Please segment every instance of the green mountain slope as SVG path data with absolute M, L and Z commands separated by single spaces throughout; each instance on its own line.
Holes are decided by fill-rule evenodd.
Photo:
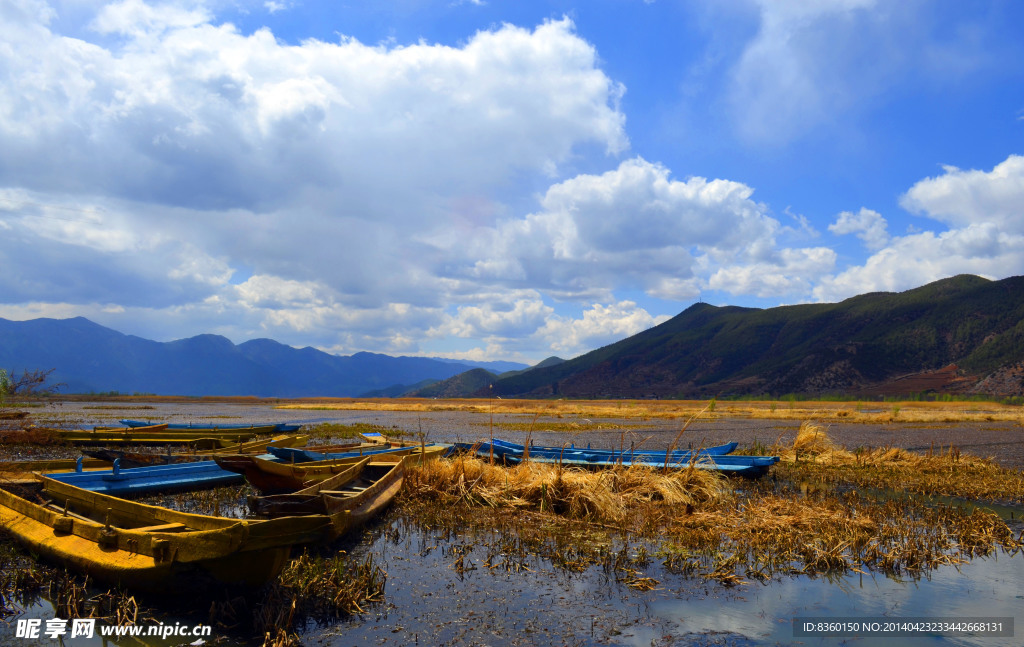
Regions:
M 505 396 L 626 397 L 704 397 L 730 394 L 855 392 L 881 387 L 898 376 L 937 370 L 954 363 L 965 376 L 957 388 L 966 388 L 994 372 L 1024 361 L 1024 276 L 995 281 L 963 274 L 902 293 L 870 293 L 833 304 L 810 304 L 763 309 L 694 305 L 665 323 L 624 340 L 552 367 L 540 368 L 496 381 L 493 392 Z

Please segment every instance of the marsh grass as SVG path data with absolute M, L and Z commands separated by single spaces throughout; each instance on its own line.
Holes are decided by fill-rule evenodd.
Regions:
M 343 551 L 325 555 L 315 555 L 305 550 L 300 556 L 289 563 L 275 582 L 261 590 L 258 596 L 240 596 L 212 602 L 210 609 L 210 622 L 232 631 L 253 632 L 260 637 L 265 647 L 289 647 L 303 644 L 295 629 L 311 619 L 323 623 L 366 612 L 368 605 L 382 601 L 387 577 L 386 573 L 368 556 L 360 560 L 353 560 Z
M 42 428 L 31 428 L 29 429 L 0 429 L 0 444 L 7 445 L 25 445 L 51 447 L 52 446 L 71 446 L 61 436 L 50 429 Z
M 714 473 L 687 469 L 669 472 L 644 467 L 589 471 L 526 462 L 509 469 L 468 455 L 414 469 L 406 480 L 406 499 L 428 523 L 465 523 L 480 514 L 500 528 L 513 525 L 527 550 L 542 551 L 558 566 L 581 569 L 602 562 L 621 581 L 640 589 L 657 586 L 657 581 L 645 576 L 640 552 L 634 560 L 611 556 L 615 543 L 645 547 L 641 556 L 656 555 L 667 571 L 735 586 L 785 575 L 839 575 L 872 571 L 916 578 L 941 565 L 958 564 L 999 550 L 1016 555 L 1024 539 L 993 513 L 954 506 L 936 506 L 916 497 L 874 498 L 849 487 L 808 488 L 807 481 L 832 484 L 884 486 L 912 492 L 942 491 L 961 496 L 988 495 L 998 499 L 1018 498 L 1023 487 L 1021 474 L 951 449 L 922 456 L 894 448 L 850 451 L 833 443 L 822 425 L 805 423 L 792 446 L 771 448 L 783 458 L 771 478 L 754 482 L 723 479 Z M 458 568 L 464 568 L 464 555 L 454 557 Z
M 584 520 L 613 524 L 625 522 L 633 508 L 640 502 L 658 501 L 670 506 L 690 507 L 705 504 L 726 495 L 728 489 L 723 478 L 714 472 L 696 469 L 662 471 L 646 467 L 623 467 L 596 471 L 561 467 L 555 464 L 526 462 L 509 469 L 473 456 L 462 455 L 448 460 L 437 460 L 409 471 L 406 478 L 405 492 L 412 497 L 434 500 L 446 504 L 462 502 L 471 505 L 553 512 Z
M 144 612 L 134 597 L 124 590 L 115 588 L 99 591 L 90 586 L 89 578 L 70 573 L 64 569 L 37 562 L 14 545 L 0 538 L 0 617 L 22 613 L 41 599 L 45 599 L 52 604 L 57 617 L 70 618 L 96 618 L 111 624 L 126 625 L 136 624 L 144 620 L 151 620 L 152 616 Z
M 360 439 L 360 434 L 367 433 L 379 433 L 388 437 L 407 437 L 409 433 L 397 427 L 388 427 L 366 423 L 343 424 L 339 423 L 321 423 L 314 425 L 307 425 L 302 428 L 301 433 L 309 435 L 311 439 L 325 440 L 330 439 Z
M 801 426 L 793 447 L 773 447 L 782 460 L 775 468 L 777 477 L 789 480 L 882 489 L 926 495 L 937 495 L 976 500 L 989 500 L 1024 505 L 1024 474 L 1020 470 L 1004 468 L 987 459 L 963 453 L 954 447 L 932 448 L 926 453 L 920 454 L 897 448 L 887 447 L 850 451 L 837 445 L 829 438 L 825 426 L 806 420 Z

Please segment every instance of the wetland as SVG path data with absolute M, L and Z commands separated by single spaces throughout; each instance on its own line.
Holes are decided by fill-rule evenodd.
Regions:
M 5 541 L 2 555 L 6 636 L 0 626 L 0 644 L 26 644 L 9 630 L 16 617 L 95 612 L 116 622 L 186 618 L 214 625 L 214 641 L 226 644 L 423 645 L 756 645 L 793 643 L 793 619 L 811 617 L 1015 617 L 1024 597 L 1021 515 L 1024 511 L 1019 408 L 980 403 L 962 404 L 963 415 L 940 407 L 918 414 L 913 404 L 887 405 L 879 419 L 878 406 L 765 404 L 759 418 L 748 404 L 702 403 L 672 412 L 667 404 L 535 403 L 533 409 L 513 403 L 475 402 L 460 410 L 454 403 L 428 401 L 403 410 L 344 403 L 313 402 L 286 409 L 264 403 L 135 401 L 126 403 L 67 402 L 32 412 L 52 426 L 92 426 L 125 417 L 167 420 L 299 422 L 328 436 L 341 429 L 367 427 L 428 442 L 475 441 L 492 436 L 555 445 L 664 448 L 670 445 L 698 447 L 737 439 L 741 451 L 782 455 L 769 477 L 756 481 L 719 479 L 697 471 L 628 470 L 594 473 L 538 465 L 504 468 L 470 456 L 439 462 L 409 474 L 401 496 L 384 516 L 360 533 L 329 546 L 299 552 L 280 580 L 261 592 L 202 592 L 186 603 L 100 590 L 72 575 L 34 563 L 31 557 Z M 209 513 L 242 514 L 246 486 L 150 501 Z M 933 636 L 944 645 L 1019 645 L 1013 636 Z M 26 458 L 76 450 L 7 443 L 3 459 Z M 845 644 L 899 644 L 899 638 L 849 637 Z M 803 644 L 836 644 L 837 638 L 802 637 Z

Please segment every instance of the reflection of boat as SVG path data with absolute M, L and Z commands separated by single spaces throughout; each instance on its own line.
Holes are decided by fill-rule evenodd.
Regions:
M 193 462 L 121 469 L 119 461 L 115 461 L 112 469 L 75 472 L 53 473 L 47 475 L 53 480 L 72 485 L 85 490 L 104 493 L 116 496 L 131 496 L 157 492 L 186 491 L 243 483 L 242 475 L 222 469 L 213 459 Z
M 11 491 L 0 489 L 0 525 L 32 552 L 103 581 L 148 590 L 195 590 L 211 577 L 222 582 L 257 586 L 275 577 L 285 565 L 292 545 L 323 540 L 333 533 L 330 519 L 322 514 L 266 520 L 242 520 L 179 512 L 91 492 L 41 476 L 40 482 L 24 496 L 39 497 L 41 502 L 35 503 Z
M 261 516 L 274 518 L 283 516 L 317 514 L 326 514 L 332 518 L 332 535 L 336 537 L 374 517 L 390 503 L 401 489 L 405 470 L 405 460 L 414 458 L 380 462 L 370 456 L 349 466 L 338 474 L 296 492 L 248 498 L 251 511 Z
M 367 457 L 356 456 L 303 463 L 285 463 L 254 456 L 226 456 L 215 458 L 216 462 L 224 469 L 242 474 L 251 485 L 265 494 L 273 494 L 293 492 L 340 473 Z M 445 451 L 446 446 L 429 446 L 425 448 L 414 447 L 404 448 L 400 451 L 378 453 L 371 456 L 375 462 L 395 462 L 404 461 L 407 466 L 418 461 L 432 460 Z
M 186 423 L 167 423 L 168 430 L 219 431 L 246 430 L 250 429 L 272 427 L 271 433 L 293 433 L 299 430 L 302 425 L 285 423 L 264 423 L 252 424 L 236 423 L 232 424 Z M 155 424 L 148 421 L 126 419 L 120 419 L 120 423 L 129 427 L 138 428 Z

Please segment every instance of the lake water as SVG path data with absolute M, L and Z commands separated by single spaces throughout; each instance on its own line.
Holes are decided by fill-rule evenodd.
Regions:
M 494 554 L 494 548 L 510 538 L 473 530 L 424 528 L 397 506 L 365 531 L 356 543 L 342 546 L 358 559 L 368 555 L 388 573 L 384 603 L 368 606 L 366 615 L 324 625 L 309 623 L 300 631 L 304 643 L 338 647 L 354 645 L 784 645 L 796 643 L 807 645 L 905 645 L 906 637 L 794 637 L 794 618 L 843 618 L 854 621 L 871 617 L 1014 618 L 1016 636 L 916 637 L 911 645 L 1024 645 L 1024 556 L 1003 554 L 954 567 L 943 567 L 918 580 L 854 574 L 835 579 L 788 576 L 734 587 L 668 572 L 654 556 L 641 574 L 657 581 L 654 591 L 634 590 L 597 564 L 579 571 L 559 567 L 540 554 Z M 378 412 L 277 411 L 258 406 L 157 404 L 154 409 L 118 411 L 64 405 L 63 414 L 88 424 L 109 424 L 112 418 L 220 419 L 226 423 L 246 420 L 364 422 L 417 430 L 426 417 L 431 440 L 471 439 L 487 434 L 488 415 L 424 417 L 420 414 L 393 414 Z M 13 618 L 8 616 L 9 627 L 0 626 L 0 644 L 22 647 L 59 642 L 16 638 Z M 52 608 L 42 599 L 21 617 L 52 618 Z M 190 640 L 146 641 L 153 645 L 186 645 Z M 64 639 L 63 644 L 107 644 L 99 638 L 89 641 Z M 234 635 L 223 644 L 244 644 L 246 640 Z M 139 645 L 136 640 L 112 643 Z
M 1004 554 L 954 567 L 941 568 L 918 580 L 854 574 L 835 579 L 784 576 L 763 584 L 753 580 L 745 586 L 733 587 L 668 573 L 654 557 L 642 575 L 659 580 L 654 591 L 635 591 L 606 573 L 599 564 L 580 572 L 563 569 L 536 555 L 524 562 L 529 570 L 510 571 L 486 566 L 489 555 L 495 564 L 488 538 L 474 531 L 466 534 L 427 530 L 393 512 L 351 552 L 356 556 L 369 553 L 388 574 L 385 603 L 366 616 L 327 627 L 308 626 L 304 634 L 310 643 L 333 645 L 631 645 L 786 645 L 794 643 L 793 618 L 820 617 L 866 618 L 955 617 L 1015 618 L 1021 624 L 1024 601 L 1024 557 Z M 1021 633 L 1014 637 L 916 637 L 913 644 L 1010 646 L 1022 644 Z M 809 645 L 857 644 L 862 645 L 905 645 L 908 638 L 802 638 L 798 642 Z M 463 568 L 454 568 L 461 554 Z

